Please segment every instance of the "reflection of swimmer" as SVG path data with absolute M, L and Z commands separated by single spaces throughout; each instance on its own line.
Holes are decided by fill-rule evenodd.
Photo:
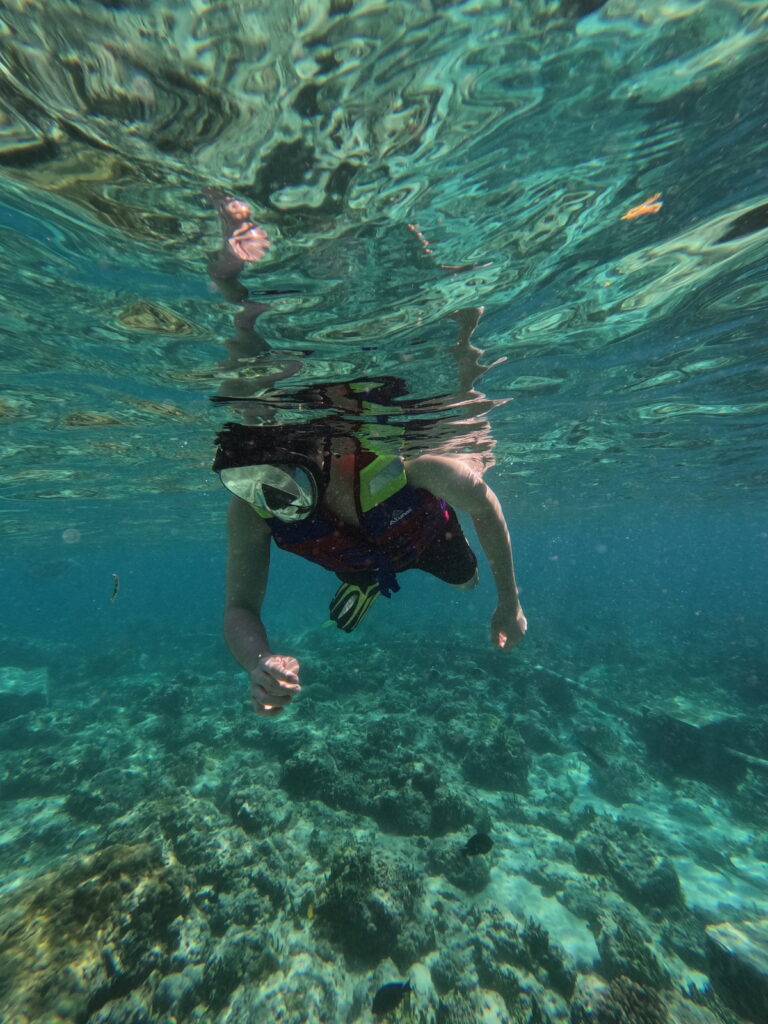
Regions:
M 240 307 L 234 318 L 234 335 L 225 341 L 228 358 L 219 364 L 219 370 L 233 371 L 224 388 L 228 397 L 247 396 L 297 372 L 301 365 L 294 359 L 279 359 L 274 356 L 268 343 L 255 327 L 259 316 L 269 309 L 269 304 L 250 296 L 249 291 L 238 278 L 246 264 L 260 260 L 269 246 L 266 232 L 251 220 L 252 212 L 249 203 L 219 189 L 209 188 L 204 194 L 218 213 L 223 239 L 221 247 L 210 256 L 207 269 L 213 283 L 226 301 Z M 270 413 L 267 405 L 262 411 L 253 406 L 248 413 L 257 418 L 261 412 Z
M 315 384 L 291 392 L 283 385 L 277 395 L 269 387 L 301 371 L 301 364 L 296 358 L 280 358 L 257 328 L 256 320 L 271 307 L 261 299 L 286 292 L 261 292 L 254 298 L 239 278 L 248 262 L 260 260 L 269 244 L 265 230 L 253 223 L 251 207 L 247 202 L 212 186 L 205 191 L 205 196 L 218 213 L 223 239 L 223 245 L 210 256 L 207 269 L 213 283 L 225 300 L 240 307 L 233 319 L 235 334 L 225 342 L 229 357 L 218 368 L 234 373 L 222 385 L 217 400 L 249 398 L 252 404 L 241 406 L 250 421 L 272 418 L 271 404 L 325 410 L 335 404 L 340 411 L 359 412 L 362 404 L 378 401 L 373 392 L 379 389 L 379 382 L 372 381 L 369 389 L 364 381 Z M 457 309 L 446 316 L 457 324 L 456 340 L 447 350 L 456 366 L 461 393 L 430 401 L 433 412 L 461 409 L 464 419 L 483 415 L 499 402 L 490 402 L 473 387 L 482 375 L 505 360 L 504 356 L 485 366 L 480 361 L 483 352 L 474 346 L 471 340 L 484 311 L 482 306 Z M 414 224 L 407 227 L 418 237 L 423 252 L 440 271 L 457 272 L 490 265 L 486 263 L 460 265 L 435 264 L 428 241 Z M 423 411 L 407 400 L 407 390 L 403 381 L 402 391 L 396 397 L 398 406 L 380 410 L 382 415 L 401 414 L 413 411 L 420 415 Z
M 469 464 L 457 458 L 427 455 L 410 459 L 371 450 L 357 437 L 335 432 L 329 419 L 312 423 L 257 427 L 228 424 L 220 434 L 214 468 L 233 495 L 228 523 L 227 599 L 224 628 L 229 649 L 250 676 L 253 707 L 260 715 L 278 715 L 299 691 L 299 663 L 293 656 L 273 653 L 260 615 L 268 578 L 271 541 L 335 573 L 342 582 L 331 604 L 331 618 L 346 633 L 356 627 L 380 593 L 389 596 L 398 590 L 397 574 L 418 568 L 462 590 L 474 587 L 478 582 L 477 561 L 462 532 L 454 508 L 470 515 L 496 584 L 498 602 L 489 626 L 493 645 L 509 650 L 521 642 L 527 626 L 518 598 L 509 534 L 498 498 Z

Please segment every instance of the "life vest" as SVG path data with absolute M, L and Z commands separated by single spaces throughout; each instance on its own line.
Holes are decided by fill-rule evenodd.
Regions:
M 414 567 L 425 550 L 444 529 L 449 516 L 447 503 L 426 491 L 414 487 L 407 482 L 403 461 L 397 456 L 360 450 L 355 454 L 354 475 L 354 497 L 359 526 L 352 525 L 336 517 L 321 506 L 306 519 L 288 524 L 274 517 L 266 519 L 276 544 L 284 550 L 292 552 L 334 572 L 369 572 L 375 575 L 381 591 L 386 596 L 399 589 L 394 573 Z

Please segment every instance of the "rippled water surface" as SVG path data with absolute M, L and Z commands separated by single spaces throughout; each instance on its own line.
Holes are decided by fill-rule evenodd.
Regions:
M 217 219 L 203 192 L 213 186 L 247 199 L 272 242 L 266 257 L 242 275 L 253 299 L 268 306 L 257 322 L 267 353 L 236 373 L 267 381 L 260 393 L 285 416 L 296 415 L 301 390 L 361 378 L 397 377 L 400 390 L 386 411 L 399 422 L 444 419 L 440 443 L 461 446 L 477 417 L 489 411 L 499 487 L 525 517 L 553 502 L 586 510 L 616 503 L 757 508 L 764 502 L 766 413 L 765 268 L 768 220 L 766 141 L 768 15 L 763 3 L 732 0 L 445 2 L 119 3 L 6 0 L 0 11 L 0 218 L 4 350 L 2 400 L 2 524 L 6 533 L 38 535 L 68 528 L 103 536 L 116 526 L 161 539 L 180 522 L 203 537 L 218 527 L 222 506 L 208 460 L 223 410 L 208 400 L 233 376 L 223 357 L 235 310 L 210 283 L 205 261 L 221 242 Z M 457 380 L 450 312 L 485 306 L 474 339 L 483 380 Z M 628 219 L 623 214 L 658 193 L 661 209 Z

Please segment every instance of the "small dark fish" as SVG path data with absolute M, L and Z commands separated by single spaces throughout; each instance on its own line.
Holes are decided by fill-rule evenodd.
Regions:
M 379 1016 L 389 1013 L 397 1007 L 407 992 L 411 991 L 410 980 L 403 983 L 399 982 L 388 983 L 379 988 L 375 994 L 372 1005 L 372 1010 L 373 1014 Z
M 468 841 L 461 851 L 466 856 L 474 856 L 487 854 L 493 847 L 493 841 L 486 833 L 475 833 Z

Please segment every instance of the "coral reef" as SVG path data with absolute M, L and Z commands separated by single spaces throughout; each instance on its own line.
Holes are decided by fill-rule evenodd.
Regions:
M 421 651 L 415 647 L 397 685 L 422 678 L 422 719 L 391 709 L 393 682 L 374 692 L 349 679 L 345 706 L 328 716 L 321 690 L 296 703 L 278 725 L 252 718 L 223 680 L 207 679 L 202 668 L 127 676 L 121 687 L 131 702 L 106 706 L 97 687 L 89 703 L 87 676 L 72 666 L 53 686 L 53 702 L 21 711 L 4 723 L 11 741 L 0 750 L 0 793 L 6 818 L 0 856 L 9 884 L 0 895 L 0 1015 L 11 1020 L 24 1007 L 57 1024 L 234 1024 L 269 1018 L 304 1024 L 338 1019 L 365 1020 L 378 985 L 412 979 L 408 1012 L 417 1023 L 505 1020 L 516 1024 L 683 1024 L 739 1024 L 740 1004 L 703 933 L 712 916 L 690 902 L 691 857 L 729 877 L 756 900 L 745 844 L 729 846 L 704 782 L 684 781 L 644 819 L 632 803 L 617 815 L 598 776 L 612 756 L 624 760 L 633 743 L 631 717 L 612 719 L 578 688 L 551 673 L 523 666 L 509 690 L 514 706 L 493 715 L 465 713 L 441 674 L 422 673 Z M 493 848 L 473 858 L 461 852 L 475 830 L 492 834 Z M 655 800 L 652 763 L 640 765 L 631 785 Z M 453 651 L 450 662 L 458 680 L 470 678 L 470 663 Z M 700 999 L 709 973 L 718 990 L 707 1004 Z M 657 824 L 668 807 L 675 820 L 665 833 Z M 77 705 L 60 698 L 73 685 Z M 489 667 L 473 676 L 481 687 Z
M 665 1002 L 655 991 L 621 975 L 604 984 L 593 978 L 580 978 L 580 986 L 571 1005 L 571 1024 L 671 1024 Z
M 434 940 L 431 922 L 420 918 L 417 907 L 424 890 L 419 876 L 368 848 L 361 847 L 337 855 L 330 867 L 329 877 L 320 892 L 315 917 L 318 929 L 343 951 L 351 963 L 373 965 L 385 955 L 404 966 L 428 950 Z
M 623 895 L 641 909 L 674 907 L 684 902 L 679 878 L 671 861 L 657 853 L 650 838 L 645 835 L 640 825 L 620 818 L 616 822 L 605 818 L 595 822 L 578 835 L 575 844 L 576 864 L 582 871 L 603 874 L 611 877 Z
M 533 919 L 529 920 L 522 929 L 506 920 L 496 909 L 485 913 L 476 919 L 476 946 L 478 970 L 486 978 L 487 986 L 505 994 L 504 987 L 511 989 L 512 995 L 517 995 L 522 985 L 512 972 L 505 970 L 505 965 L 511 965 L 538 979 L 544 987 L 549 987 L 565 999 L 569 999 L 575 986 L 576 972 L 562 948 L 552 942 L 546 930 Z M 491 984 L 493 977 L 500 973 L 503 979 L 501 988 L 496 984 Z
M 90 856 L 71 858 L 54 872 L 21 887 L 5 899 L 0 915 L 0 1001 L 7 1019 L 26 1014 L 37 1020 L 54 1010 L 63 1019 L 84 1020 L 108 1002 L 144 985 L 154 972 L 168 968 L 175 943 L 172 922 L 190 912 L 190 891 L 184 871 L 166 859 L 157 845 L 109 846 Z
M 669 979 L 654 951 L 648 928 L 642 922 L 637 915 L 620 911 L 617 915 L 617 919 L 603 919 L 603 926 L 597 940 L 601 966 L 604 973 L 610 979 L 625 976 L 640 984 L 657 987 L 666 985 Z
M 471 740 L 469 749 L 462 762 L 463 771 L 468 780 L 481 787 L 494 790 L 506 790 L 524 794 L 528 792 L 528 773 L 530 765 L 530 756 L 521 737 L 515 730 L 500 723 L 490 723 L 490 729 L 482 723 L 469 721 L 467 725 L 471 734 L 476 733 Z
M 347 736 L 330 744 L 325 740 L 307 744 L 294 752 L 282 763 L 279 783 L 292 798 L 321 800 L 333 808 L 370 814 L 385 831 L 408 835 L 440 835 L 474 821 L 479 813 L 470 806 L 460 786 L 442 781 L 435 765 L 408 757 L 393 765 L 388 756 L 391 738 L 375 724 L 364 739 Z

